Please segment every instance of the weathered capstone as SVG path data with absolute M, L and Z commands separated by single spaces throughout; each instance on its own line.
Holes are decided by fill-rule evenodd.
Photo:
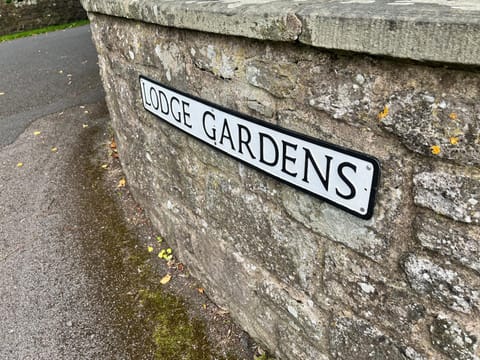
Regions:
M 467 0 L 443 1 L 310 1 L 253 0 L 194 1 L 82 0 L 89 14 L 121 161 L 133 194 L 178 256 L 204 284 L 210 297 L 227 309 L 249 334 L 280 359 L 478 359 L 480 295 L 479 132 L 480 47 L 478 33 L 479 6 Z M 143 76 L 183 93 L 303 135 L 373 156 L 380 162 L 381 174 L 372 218 L 364 220 L 253 169 L 186 134 L 145 110 L 139 76 Z M 398 61 L 396 57 L 422 61 Z
M 403 263 L 403 267 L 410 285 L 418 294 L 431 296 L 435 300 L 454 310 L 466 313 L 470 313 L 479 309 L 480 293 L 478 283 L 468 284 L 467 280 L 455 271 L 443 267 L 433 262 L 428 258 L 418 257 L 410 253 Z

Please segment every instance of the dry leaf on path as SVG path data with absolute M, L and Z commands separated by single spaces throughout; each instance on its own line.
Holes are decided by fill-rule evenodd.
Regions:
M 120 179 L 118 183 L 117 188 L 121 188 L 126 186 L 126 180 L 127 179 L 124 178 Z
M 165 275 L 160 281 L 160 282 L 163 286 L 164 285 L 168 283 L 171 279 L 171 275 L 169 274 Z

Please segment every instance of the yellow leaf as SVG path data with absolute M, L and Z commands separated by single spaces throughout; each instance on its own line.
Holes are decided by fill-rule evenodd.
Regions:
M 19 168 L 23 166 L 24 164 L 22 162 L 18 162 L 20 163 L 17 163 L 17 167 L 19 167 Z
M 52 147 L 51 150 L 51 152 L 57 152 L 58 151 L 57 147 Z
M 171 279 L 171 275 L 169 274 L 165 275 L 160 281 L 160 282 L 163 286 L 164 285 L 168 283 Z
M 117 188 L 125 187 L 126 185 L 126 180 L 127 179 L 124 178 L 120 179 L 118 183 Z
M 148 246 L 147 248 L 149 253 L 153 252 L 154 248 L 152 246 Z
M 449 114 L 450 119 L 453 120 L 457 120 L 458 116 L 455 112 L 453 112 Z
M 34 134 L 34 136 L 37 136 L 41 134 L 41 131 L 35 131 Z
M 197 290 L 200 294 L 204 294 L 205 290 L 204 288 L 200 287 L 201 288 L 197 288 Z
M 453 145 L 457 145 L 459 140 L 459 138 L 457 137 L 451 137 L 450 139 L 450 143 Z
M 83 128 L 88 128 L 88 124 L 83 124 Z
M 100 166 L 104 169 L 107 169 L 108 168 L 108 164 L 104 164 Z
M 437 145 L 434 145 L 430 147 L 431 151 L 432 154 L 434 155 L 438 155 L 441 151 L 441 147 Z
M 377 115 L 378 119 L 381 120 L 385 118 L 389 113 L 389 109 L 387 105 L 385 105 L 383 110 Z

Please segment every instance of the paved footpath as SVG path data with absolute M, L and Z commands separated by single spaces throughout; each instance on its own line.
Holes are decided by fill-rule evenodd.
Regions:
M 8 360 L 45 359 L 148 359 L 153 357 L 142 343 L 142 335 L 132 320 L 118 310 L 131 285 L 122 269 L 122 250 L 108 249 L 110 238 L 125 243 L 125 229 L 115 209 L 99 185 L 101 164 L 109 159 L 107 151 L 109 139 L 108 118 L 97 68 L 95 50 L 91 42 L 89 27 L 82 27 L 0 44 L 0 359 Z

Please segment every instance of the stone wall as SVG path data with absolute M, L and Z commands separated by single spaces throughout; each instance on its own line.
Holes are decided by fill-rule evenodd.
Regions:
M 202 280 L 209 295 L 238 321 L 251 335 L 281 359 L 479 359 L 480 318 L 480 74 L 476 68 L 455 64 L 421 63 L 321 48 L 304 30 L 316 24 L 301 16 L 281 16 L 282 9 L 291 10 L 284 2 L 275 1 L 268 13 L 259 0 L 242 2 L 259 4 L 235 6 L 236 0 L 194 5 L 166 1 L 120 6 L 113 1 L 83 1 L 89 13 L 121 160 L 131 189 L 161 233 L 174 246 L 177 257 L 189 265 L 195 276 Z M 139 83 L 140 74 L 184 92 L 280 126 L 377 157 L 381 164 L 382 176 L 373 218 L 364 221 L 277 181 L 212 149 L 144 111 Z M 451 11 L 467 23 L 469 10 L 441 9 Z M 474 49 L 465 50 L 474 53 L 480 51 L 477 37 Z M 210 33 L 203 30 L 211 14 Z M 214 26 L 223 21 L 232 21 L 235 25 Z M 349 4 L 353 10 L 370 4 Z M 457 49 L 457 59 L 466 55 Z M 398 48 L 410 49 L 403 42 Z M 397 22 L 389 25 L 395 32 Z M 287 38 L 296 30 L 297 37 Z
M 39 28 L 47 26 L 67 23 L 77 20 L 86 19 L 86 13 L 82 7 L 79 0 L 13 0 L 9 1 L 5 0 L 0 0 L 0 35 L 2 35 Z

